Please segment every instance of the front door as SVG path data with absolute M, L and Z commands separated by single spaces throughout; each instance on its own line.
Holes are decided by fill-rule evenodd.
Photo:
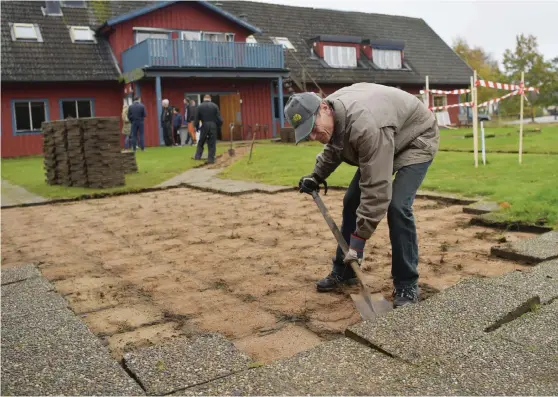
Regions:
M 223 118 L 223 124 L 221 128 L 222 133 L 220 138 L 224 141 L 230 140 L 231 123 L 235 125 L 240 125 L 242 122 L 241 118 L 240 103 L 240 94 L 236 93 L 237 94 L 229 94 L 219 95 L 220 105 L 221 114 Z M 233 139 L 238 138 L 237 132 L 235 130 L 235 134 L 233 135 Z M 235 129 L 239 130 L 238 128 Z

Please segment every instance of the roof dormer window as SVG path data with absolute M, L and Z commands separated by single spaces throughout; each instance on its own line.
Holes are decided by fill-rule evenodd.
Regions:
M 42 38 L 40 32 L 39 26 L 35 24 L 23 23 L 10 23 L 11 29 L 12 39 L 15 41 L 21 41 L 42 42 Z
M 91 42 L 91 43 L 95 42 L 95 38 L 93 32 L 89 27 L 85 26 L 70 26 L 70 35 L 73 43 L 86 43 Z
M 272 40 L 274 44 L 281 45 L 283 46 L 283 48 L 291 50 L 296 51 L 296 49 L 293 45 L 288 38 L 284 37 L 271 37 Z
M 395 40 L 371 40 L 366 43 L 370 47 L 366 46 L 368 54 L 376 67 L 388 70 L 397 70 L 406 69 L 403 52 L 405 44 L 404 42 Z
M 353 68 L 357 67 L 357 55 L 355 47 L 323 45 L 324 57 L 324 61 L 330 66 L 336 68 Z

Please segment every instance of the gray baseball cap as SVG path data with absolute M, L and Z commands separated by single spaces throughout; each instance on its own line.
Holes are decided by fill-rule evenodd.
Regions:
M 289 99 L 284 109 L 284 114 L 289 123 L 295 128 L 295 140 L 296 144 L 308 137 L 313 129 L 315 120 L 315 114 L 319 108 L 322 100 L 318 95 L 312 92 L 304 92 L 306 93 L 293 94 Z

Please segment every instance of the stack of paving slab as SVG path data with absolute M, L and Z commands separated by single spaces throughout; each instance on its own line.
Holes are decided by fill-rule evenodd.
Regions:
M 136 159 L 135 152 L 122 152 L 121 156 L 122 158 L 122 165 L 125 174 L 138 172 L 138 169 Z
M 120 149 L 119 122 L 117 118 L 85 118 L 46 122 L 42 126 L 44 139 L 43 144 L 45 170 L 47 183 L 53 185 L 99 188 L 107 188 L 125 185 L 125 177 Z

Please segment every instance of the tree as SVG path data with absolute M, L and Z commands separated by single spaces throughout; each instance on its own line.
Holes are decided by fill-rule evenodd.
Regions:
M 558 91 L 558 58 L 547 62 L 539 51 L 536 37 L 531 35 L 527 36 L 521 34 L 516 37 L 516 46 L 514 51 L 507 49 L 504 54 L 503 64 L 505 73 L 509 83 L 519 84 L 521 80 L 521 72 L 525 72 L 525 85 L 538 88 L 540 93 L 536 94 L 529 92 L 525 94 L 528 99 L 527 107 L 530 111 L 533 122 L 538 109 L 545 106 L 549 106 L 557 103 L 558 99 L 556 95 Z M 509 101 L 511 103 L 506 107 L 517 106 L 518 100 Z
M 477 71 L 477 78 L 492 81 L 498 81 L 502 76 L 497 61 L 493 59 L 492 55 L 486 52 L 480 47 L 470 47 L 465 39 L 459 37 L 454 40 L 453 49 L 472 69 Z M 478 87 L 478 102 L 480 103 L 493 98 L 496 96 L 493 89 L 485 87 Z M 462 98 L 463 102 L 468 99 Z

